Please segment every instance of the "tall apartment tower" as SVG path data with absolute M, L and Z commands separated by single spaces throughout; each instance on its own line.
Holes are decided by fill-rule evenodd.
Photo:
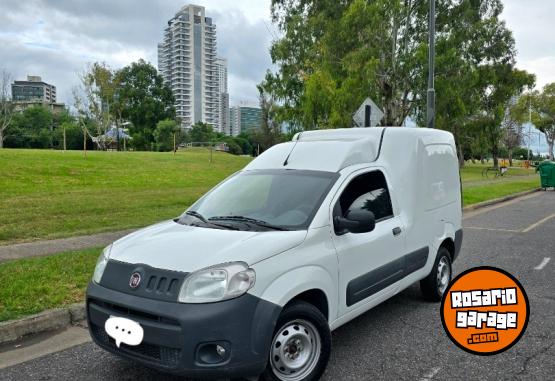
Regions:
M 182 128 L 189 128 L 198 121 L 210 124 L 216 131 L 220 131 L 220 98 L 218 68 L 216 53 L 216 26 L 209 17 L 205 17 L 205 8 L 201 6 L 187 5 L 180 9 L 173 18 L 168 21 L 168 25 L 165 29 L 163 41 L 158 46 L 158 68 L 165 82 L 170 86 L 175 98 L 176 116 L 181 120 Z
M 225 133 L 227 135 L 231 135 L 229 119 L 230 116 L 229 111 L 229 98 L 227 80 L 227 60 L 224 58 L 218 57 L 217 61 L 218 71 L 219 95 L 219 117 L 220 125 L 219 132 Z

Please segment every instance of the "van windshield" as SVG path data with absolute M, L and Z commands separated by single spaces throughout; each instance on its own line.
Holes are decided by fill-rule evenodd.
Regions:
M 277 170 L 257 170 L 241 172 L 228 179 L 199 200 L 180 218 L 180 222 L 205 227 L 228 228 L 238 230 L 254 230 L 258 231 L 273 230 L 298 230 L 307 229 L 327 193 L 339 175 L 331 172 L 281 169 Z

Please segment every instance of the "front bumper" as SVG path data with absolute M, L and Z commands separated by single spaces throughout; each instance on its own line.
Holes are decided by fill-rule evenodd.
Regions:
M 154 300 L 127 294 L 106 288 L 90 282 L 87 292 L 87 316 L 90 333 L 95 343 L 113 353 L 139 362 L 145 365 L 165 372 L 194 377 L 223 377 L 253 376 L 260 374 L 266 366 L 273 332 L 281 307 L 247 293 L 238 298 L 216 303 L 198 304 L 186 304 Z M 117 348 L 114 341 L 104 330 L 104 323 L 111 316 L 126 317 L 139 323 L 144 330 L 143 342 L 137 346 L 122 344 Z M 217 344 L 226 349 L 223 356 L 216 355 L 214 349 Z

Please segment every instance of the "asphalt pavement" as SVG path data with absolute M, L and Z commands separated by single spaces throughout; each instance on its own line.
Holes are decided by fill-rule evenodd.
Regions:
M 439 305 L 423 301 L 417 283 L 401 293 L 333 332 L 333 346 L 331 358 L 323 380 L 428 380 L 465 379 L 495 380 L 508 379 L 555 380 L 555 191 L 539 193 L 498 206 L 471 212 L 465 216 L 463 247 L 459 258 L 454 265 L 455 275 L 469 268 L 484 265 L 499 267 L 515 275 L 523 285 L 529 297 L 531 313 L 527 331 L 517 344 L 505 352 L 492 356 L 478 356 L 469 354 L 456 347 L 446 336 L 440 321 Z M 0 380 L 169 380 L 178 379 L 143 367 L 111 355 L 89 342 L 0 370 Z

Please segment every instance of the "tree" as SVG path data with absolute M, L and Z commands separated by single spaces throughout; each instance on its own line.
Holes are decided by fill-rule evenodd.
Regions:
M 517 118 L 513 117 L 510 110 L 507 110 L 505 117 L 502 122 L 501 128 L 503 132 L 503 136 L 502 138 L 504 145 L 508 152 L 509 166 L 513 166 L 513 153 L 516 148 L 520 147 L 522 142 L 523 132 L 523 127 L 521 122 Z
M 370 96 L 384 111 L 383 125 L 402 125 L 408 115 L 422 125 L 425 119 L 428 64 L 427 60 L 428 46 L 428 2 L 416 0 L 348 0 L 344 1 L 324 0 L 272 0 L 272 16 L 283 36 L 272 44 L 271 53 L 273 62 L 278 68 L 276 73 L 268 72 L 261 86 L 283 106 L 276 113 L 278 119 L 290 122 L 293 129 L 351 127 L 353 114 L 365 97 Z M 522 76 L 514 70 L 515 47 L 512 34 L 500 17 L 503 7 L 501 0 L 436 0 L 436 127 L 453 132 L 455 136 L 461 166 L 464 165 L 464 150 L 469 151 L 471 142 L 468 125 L 476 126 L 478 118 L 488 134 L 488 145 L 492 150 L 499 151 L 500 126 L 508 99 L 506 95 L 511 85 L 518 94 L 518 81 Z M 510 86 L 502 85 L 506 79 Z
M 194 124 L 189 132 L 189 137 L 193 143 L 201 143 L 212 142 L 215 138 L 213 127 L 208 124 L 202 122 L 198 122 Z
M 83 144 L 83 131 L 76 120 L 71 120 L 62 122 L 56 132 L 56 138 L 58 142 L 59 148 L 63 149 L 63 135 L 65 130 L 66 149 L 73 150 L 78 150 L 82 148 Z
M 157 72 L 155 67 L 141 59 L 119 70 L 115 75 L 118 83 L 117 102 L 116 109 L 120 113 L 120 117 L 133 123 L 132 131 L 135 140 L 135 135 L 139 135 L 137 140 L 133 144 L 140 149 L 148 149 L 149 142 L 152 142 L 154 138 L 153 134 L 158 122 L 167 119 L 175 119 L 174 98 L 170 88 L 164 83 L 162 78 Z M 138 146 L 140 140 L 148 144 Z
M 10 98 L 10 92 L 11 76 L 6 70 L 2 69 L 0 80 L 0 150 L 4 145 L 4 137 L 13 117 L 13 104 Z
M 458 142 L 459 148 L 465 147 L 467 149 L 469 156 L 473 163 L 478 159 L 483 164 L 490 150 L 488 140 L 485 132 L 478 120 L 473 122 L 466 122 L 464 130 L 464 137 L 465 141 Z M 467 158 L 464 154 L 462 158 Z
M 14 115 L 10 127 L 10 134 L 6 136 L 6 146 L 24 148 L 48 148 L 53 146 L 53 117 L 52 113 L 48 108 L 41 106 L 33 106 L 26 109 L 22 112 Z
M 503 135 L 503 131 L 501 127 L 508 108 L 513 98 L 521 94 L 525 87 L 533 87 L 535 80 L 535 76 L 523 71 L 514 68 L 514 61 L 506 63 L 501 63 L 480 67 L 482 87 L 483 91 L 481 95 L 480 102 L 481 107 L 477 109 L 477 115 L 475 116 L 481 124 L 487 136 L 493 159 L 493 166 L 497 169 L 498 163 L 500 142 Z
M 280 126 L 277 120 L 276 113 L 279 108 L 271 95 L 265 92 L 263 86 L 258 86 L 260 107 L 262 112 L 261 123 L 260 129 L 253 131 L 252 138 L 259 147 L 261 152 L 266 150 L 272 146 L 283 141 Z
M 532 120 L 534 124 L 545 136 L 548 146 L 548 156 L 550 160 L 554 159 L 555 127 L 555 83 L 549 83 L 543 87 L 542 92 L 536 92 L 532 98 L 532 107 L 533 109 Z
M 379 0 L 369 2 L 364 0 L 338 1 L 331 0 L 317 1 L 305 1 L 272 0 L 272 16 L 284 36 L 273 43 L 271 50 L 272 61 L 280 68 L 276 74 L 268 73 L 262 86 L 284 106 L 277 115 L 295 124 L 299 123 L 306 129 L 351 126 L 353 113 L 364 98 L 371 96 L 381 106 L 385 113 L 383 124 L 400 125 L 413 109 L 419 81 L 418 74 L 423 73 L 425 58 L 423 50 L 427 34 L 427 6 L 423 1 Z
M 175 135 L 180 131 L 179 127 L 175 121 L 176 120 L 167 119 L 158 122 L 155 130 L 153 134 L 157 147 L 157 151 L 172 151 L 174 148 L 174 141 Z
M 119 86 L 118 80 L 111 68 L 104 63 L 100 63 L 96 62 L 87 66 L 84 72 L 79 75 L 80 85 L 74 89 L 73 93 L 74 99 L 74 106 L 79 116 L 79 121 L 90 120 L 94 121 L 97 138 L 96 142 L 99 148 L 103 150 L 107 149 L 106 142 L 100 137 L 105 135 L 113 122 L 112 112 L 115 110 L 116 97 Z M 90 135 L 90 131 L 81 123 L 84 133 Z

